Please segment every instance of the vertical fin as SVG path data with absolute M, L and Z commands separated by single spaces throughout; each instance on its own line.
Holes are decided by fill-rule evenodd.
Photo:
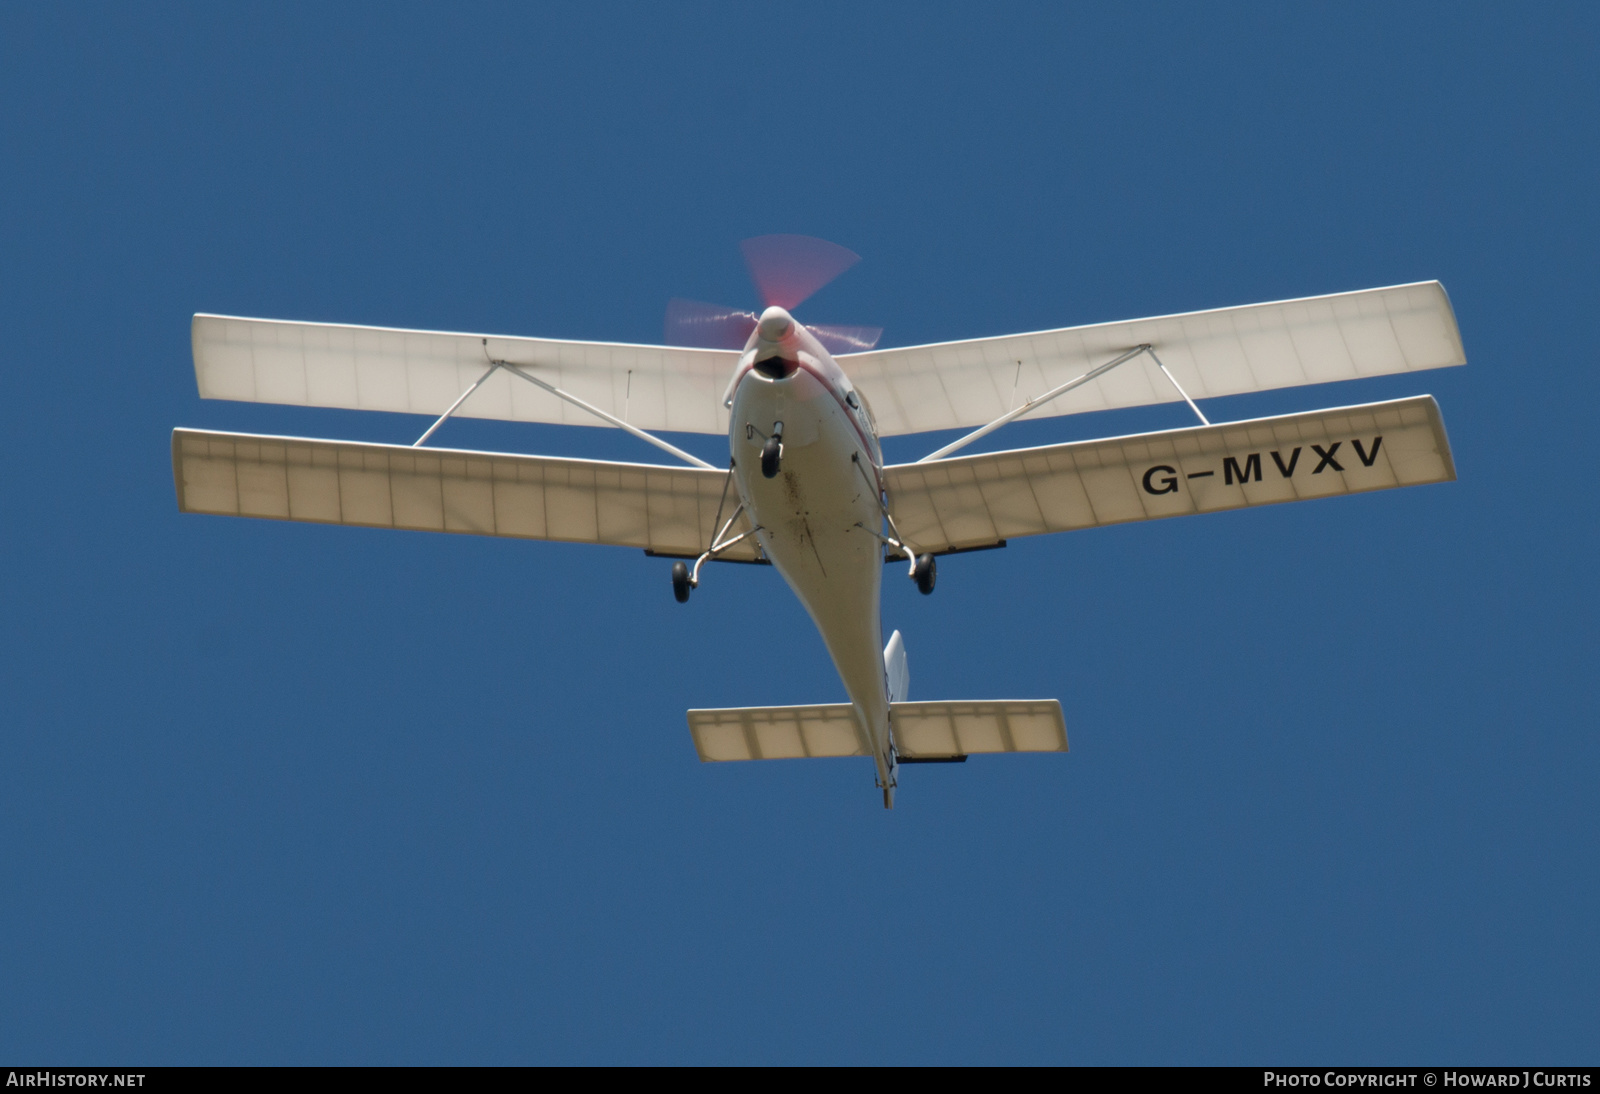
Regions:
M 890 702 L 906 702 L 909 696 L 909 672 L 904 642 L 899 631 L 895 629 L 884 650 L 885 671 L 888 684 Z

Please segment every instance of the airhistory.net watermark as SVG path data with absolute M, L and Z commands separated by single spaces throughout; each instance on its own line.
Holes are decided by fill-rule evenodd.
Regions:
M 8 1070 L 5 1086 L 9 1088 L 42 1088 L 82 1087 L 91 1088 L 116 1087 L 143 1087 L 145 1073 L 117 1072 L 93 1072 L 72 1070 L 28 1069 L 30 1070 Z

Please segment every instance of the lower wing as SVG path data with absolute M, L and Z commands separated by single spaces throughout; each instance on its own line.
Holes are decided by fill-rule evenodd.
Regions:
M 738 505 L 729 472 L 676 467 L 177 429 L 172 438 L 174 477 L 181 512 L 640 547 L 651 553 L 694 557 L 711 545 L 713 535 Z M 752 537 L 719 556 L 729 560 L 756 561 L 760 553 Z M 728 535 L 749 529 L 743 516 Z
M 1455 470 L 1438 406 L 1430 395 L 1399 400 L 1161 432 L 889 466 L 884 472 L 891 513 L 901 539 L 917 552 L 940 553 L 999 545 L 1008 538 L 1455 480 Z

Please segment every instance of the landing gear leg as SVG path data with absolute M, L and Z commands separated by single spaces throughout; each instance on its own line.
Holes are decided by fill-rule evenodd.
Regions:
M 922 595 L 928 595 L 933 592 L 936 581 L 936 558 L 930 553 L 913 555 L 913 549 L 896 537 L 886 536 L 858 522 L 855 526 L 875 537 L 887 547 L 894 548 L 895 554 L 885 554 L 885 562 L 901 559 L 911 559 L 911 564 L 908 572 Z M 889 520 L 891 530 L 894 530 L 893 522 L 885 510 L 885 518 Z
M 687 603 L 692 590 L 698 586 L 698 577 L 701 566 L 739 543 L 755 535 L 763 529 L 757 526 L 731 539 L 722 538 L 744 512 L 742 503 L 717 533 L 714 539 L 712 547 L 697 557 L 691 569 L 686 561 L 675 561 L 672 567 L 672 580 L 674 596 L 678 603 Z

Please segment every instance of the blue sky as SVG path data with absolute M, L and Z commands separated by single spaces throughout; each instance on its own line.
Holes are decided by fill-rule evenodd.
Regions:
M 1590 5 L 850 6 L 9 6 L 0 11 L 0 318 L 6 442 L 0 500 L 0 1057 L 43 1062 L 1593 1062 L 1600 1039 L 1594 436 L 1600 18 Z M 667 564 L 635 551 L 194 517 L 176 513 L 167 436 L 178 425 L 409 443 L 426 423 L 406 417 L 199 401 L 187 334 L 192 312 L 653 342 L 670 296 L 754 304 L 736 243 L 763 232 L 811 233 L 852 247 L 864 261 L 801 308 L 802 319 L 883 325 L 886 345 L 969 337 L 1440 278 L 1458 311 L 1468 367 L 1212 402 L 1214 420 L 1432 392 L 1440 401 L 1460 474 L 1454 484 L 1036 539 L 945 562 L 931 599 L 890 575 L 884 621 L 905 631 L 915 697 L 1059 697 L 1073 752 L 910 770 L 893 813 L 882 810 L 865 760 L 700 766 L 683 721 L 686 707 L 840 701 L 843 691 L 806 616 L 771 569 L 717 566 L 687 607 L 672 602 Z M 439 444 L 649 461 L 652 451 L 616 431 L 460 421 Z M 1171 406 L 1015 425 L 992 448 L 1185 425 Z M 941 440 L 892 440 L 890 458 L 916 458 Z M 725 441 L 692 435 L 673 440 L 715 460 Z

